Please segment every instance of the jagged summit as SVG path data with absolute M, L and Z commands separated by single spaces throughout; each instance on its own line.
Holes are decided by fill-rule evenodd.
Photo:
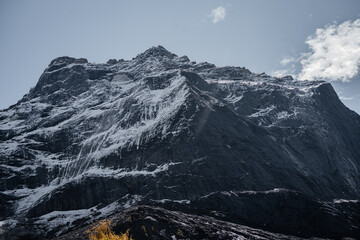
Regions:
M 166 58 L 172 59 L 175 57 L 177 57 L 177 55 L 170 52 L 162 46 L 160 45 L 156 46 L 155 46 L 148 49 L 144 52 L 136 56 L 136 59 L 141 59 L 151 57 L 159 58 L 164 57 L 168 57 Z
M 61 57 L 59 57 L 52 60 L 48 67 L 45 71 L 46 71 L 50 72 L 61 68 L 66 66 L 70 64 L 81 64 L 88 63 L 88 60 L 84 58 L 76 58 L 65 56 Z
M 88 63 L 88 60 L 84 58 L 79 58 L 79 59 L 71 57 L 66 56 L 60 57 L 56 58 L 50 62 L 49 66 L 63 64 L 80 63 Z

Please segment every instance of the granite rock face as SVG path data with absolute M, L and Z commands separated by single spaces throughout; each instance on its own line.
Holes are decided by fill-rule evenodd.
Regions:
M 359 232 L 357 215 L 351 215 L 351 209 L 357 209 L 360 192 L 360 116 L 344 106 L 329 83 L 322 81 L 298 81 L 289 76 L 276 78 L 263 74 L 255 74 L 244 68 L 236 67 L 218 67 L 209 63 L 193 63 L 186 56 L 180 57 L 159 46 L 148 49 L 131 60 L 112 60 L 105 64 L 90 63 L 85 59 L 62 57 L 53 60 L 41 76 L 36 86 L 16 104 L 0 112 L 0 215 L 8 228 L 34 223 L 44 237 L 47 233 L 58 234 L 79 226 L 78 222 L 88 222 L 111 214 L 142 202 L 178 204 L 176 211 L 198 211 L 198 203 L 208 199 L 200 205 L 216 211 L 221 210 L 221 206 L 217 207 L 207 197 L 222 192 L 260 192 L 273 191 L 272 196 L 282 196 L 282 191 L 273 190 L 279 188 L 297 192 L 303 196 L 295 199 L 300 204 L 313 203 L 319 218 L 299 218 L 293 224 L 301 227 L 301 232 L 311 228 L 312 221 L 327 221 L 332 218 L 318 210 L 337 201 L 347 204 L 345 214 L 334 220 L 335 224 L 350 224 L 348 228 L 343 228 L 338 235 L 316 228 L 310 231 L 313 236 L 330 237 L 343 235 L 356 236 Z M 273 231 L 285 232 L 289 218 L 263 219 L 254 217 L 249 213 L 237 210 L 236 206 L 249 207 L 253 203 L 239 198 L 223 198 L 223 206 L 232 206 L 233 211 L 225 211 L 224 220 L 243 223 Z M 257 199 L 266 208 L 272 201 L 260 194 Z M 278 203 L 288 205 L 286 198 L 279 197 Z M 334 212 L 343 208 L 336 204 Z M 275 211 L 282 211 L 278 205 Z M 289 234 L 297 235 L 295 230 Z

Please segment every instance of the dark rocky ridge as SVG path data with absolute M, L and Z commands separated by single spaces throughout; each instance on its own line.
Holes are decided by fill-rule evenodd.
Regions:
M 360 202 L 324 202 L 312 199 L 305 195 L 298 192 L 284 189 L 274 189 L 276 190 L 255 192 L 254 191 L 234 192 L 217 192 L 193 201 L 185 206 L 182 204 L 170 202 L 163 203 L 163 207 L 170 209 L 186 212 L 203 216 L 211 216 L 215 218 L 261 229 L 267 229 L 268 231 L 282 233 L 299 236 L 307 238 L 325 236 L 329 238 L 338 239 L 347 236 L 359 236 L 360 232 L 358 227 L 354 226 L 360 226 Z
M 296 240 L 301 239 L 293 236 L 272 233 L 228 222 L 218 220 L 212 217 L 191 215 L 176 211 L 169 211 L 159 207 L 139 206 L 127 210 L 122 213 L 113 215 L 108 218 L 112 220 L 112 228 L 117 235 L 123 233 L 130 228 L 130 235 L 135 239 L 204 239 L 226 239 L 230 240 L 235 239 L 254 239 L 273 240 L 288 239 Z M 73 239 L 79 240 L 88 238 L 85 232 L 91 226 L 87 226 L 54 239 L 58 240 Z
M 305 229 L 313 236 L 326 237 L 355 236 L 359 235 L 358 215 L 351 215 L 351 209 L 358 210 L 358 201 L 346 201 L 347 209 L 344 216 L 338 213 L 342 207 L 335 205 L 334 218 L 320 210 L 334 199 L 360 199 L 360 116 L 343 105 L 329 83 L 321 81 L 298 81 L 289 77 L 275 78 L 262 74 L 254 74 L 245 68 L 235 67 L 218 67 L 209 63 L 193 63 L 186 56 L 179 57 L 160 46 L 148 50 L 131 60 L 111 61 L 106 64 L 93 64 L 84 59 L 63 57 L 53 60 L 40 78 L 38 84 L 14 106 L 0 112 L 0 164 L 1 218 L 19 219 L 18 226 L 25 223 L 20 221 L 25 216 L 44 232 L 59 233 L 78 226 L 75 219 L 83 219 L 87 221 L 113 213 L 140 201 L 182 203 L 175 210 L 197 211 L 201 214 L 211 211 L 224 211 L 223 219 L 269 230 L 309 237 Z M 294 202 L 302 203 L 295 211 L 303 211 L 302 204 L 308 205 L 316 213 L 314 217 L 298 219 L 288 227 L 289 218 L 281 217 L 272 220 L 271 215 L 255 215 L 240 209 L 251 209 L 253 201 L 245 201 L 243 197 L 222 198 L 223 206 L 227 206 L 234 211 L 225 211 L 208 197 L 220 192 L 265 191 L 277 188 L 293 189 L 307 197 L 294 197 Z M 342 226 L 338 232 L 311 227 L 317 222 L 325 223 L 332 220 L 328 226 Z M 257 200 L 265 210 L 273 201 L 258 193 Z M 289 204 L 288 198 L 275 191 L 274 196 L 280 206 Z M 73 210 L 88 209 L 95 213 L 88 219 L 88 212 L 74 216 Z M 56 213 L 66 217 L 62 223 L 54 221 Z M 107 206 L 116 206 L 111 212 Z

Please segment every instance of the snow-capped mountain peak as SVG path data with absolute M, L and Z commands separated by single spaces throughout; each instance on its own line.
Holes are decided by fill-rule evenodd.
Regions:
M 299 81 L 290 77 L 277 78 L 263 74 L 256 74 L 243 67 L 219 67 L 207 62 L 199 63 L 191 62 L 186 56 L 180 57 L 159 46 L 148 49 L 131 60 L 111 60 L 107 63 L 95 64 L 81 58 L 62 57 L 54 59 L 44 71 L 35 87 L 16 104 L 0 112 L 0 188 L 2 200 L 0 206 L 5 209 L 0 216 L 14 218 L 51 216 L 57 212 L 69 214 L 77 219 L 94 211 L 103 211 L 99 216 L 110 214 L 114 207 L 128 206 L 144 199 L 158 203 L 187 203 L 201 201 L 218 192 L 245 191 L 260 191 L 278 188 L 287 188 L 302 192 L 308 196 L 327 200 L 359 197 L 360 116 L 343 106 L 330 84 L 323 81 Z M 83 214 L 72 215 L 76 209 L 84 209 Z M 46 228 L 58 228 L 58 223 L 46 225 Z

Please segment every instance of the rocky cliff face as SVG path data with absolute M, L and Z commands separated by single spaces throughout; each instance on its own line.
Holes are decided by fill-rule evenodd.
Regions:
M 34 223 L 42 234 L 59 234 L 84 222 L 103 217 L 130 206 L 143 202 L 155 204 L 172 203 L 179 205 L 177 209 L 190 211 L 198 209 L 197 203 L 211 195 L 223 192 L 266 191 L 278 188 L 294 190 L 307 199 L 316 202 L 316 209 L 323 209 L 324 204 L 335 199 L 360 199 L 360 116 L 343 105 L 329 83 L 322 81 L 297 81 L 290 77 L 276 78 L 263 74 L 255 74 L 244 68 L 236 67 L 217 67 L 212 64 L 191 62 L 186 56 L 178 57 L 159 45 L 150 49 L 130 60 L 112 60 L 105 64 L 93 64 L 84 59 L 63 57 L 53 60 L 40 78 L 36 86 L 16 104 L 0 112 L 0 214 L 9 228 Z M 337 236 L 359 234 L 359 229 L 355 224 L 357 217 L 341 216 L 339 204 L 331 207 L 332 213 L 340 215 L 333 223 L 349 223 L 351 227 L 340 230 Z M 224 219 L 237 222 L 241 220 L 250 225 L 267 229 L 263 220 L 235 210 L 226 212 Z M 283 231 L 287 218 L 278 218 L 269 230 Z M 235 207 L 241 203 L 246 209 L 247 203 L 236 198 L 224 199 L 224 205 Z M 306 227 L 299 233 L 296 229 L 298 219 L 287 233 L 301 235 Z M 346 201 L 347 209 L 357 208 L 357 201 Z M 312 234 L 326 237 L 326 231 L 315 229 Z M 271 203 L 266 197 L 259 197 L 263 207 Z M 208 210 L 217 211 L 222 207 L 210 204 Z M 314 218 L 305 222 L 310 226 Z

